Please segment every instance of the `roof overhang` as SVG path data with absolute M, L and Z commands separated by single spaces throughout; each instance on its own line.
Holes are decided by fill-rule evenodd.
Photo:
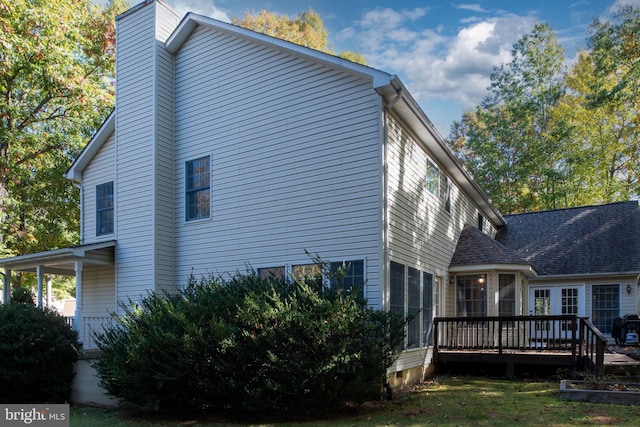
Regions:
M 81 182 L 83 172 L 93 158 L 98 152 L 111 135 L 115 132 L 115 110 L 110 113 L 96 133 L 70 167 L 64 175 L 67 179 L 77 182 Z
M 446 143 L 435 127 L 400 80 L 395 76 L 389 85 L 377 88 L 378 92 L 387 104 L 392 104 L 391 110 L 397 114 L 401 120 L 413 130 L 417 137 L 430 153 L 435 157 L 434 159 L 459 186 L 466 195 L 471 198 L 478 207 L 481 213 L 498 229 L 506 224 L 505 220 L 467 170 Z
M 487 271 L 519 272 L 530 278 L 534 278 L 538 275 L 532 266 L 524 264 L 474 264 L 472 265 L 455 266 L 449 268 L 449 273 L 475 273 Z
M 99 243 L 89 244 L 17 256 L 9 258 L 0 259 L 0 268 L 7 270 L 26 272 L 35 272 L 38 267 L 43 267 L 45 273 L 54 274 L 67 275 L 71 276 L 75 275 L 75 265 L 76 261 L 81 261 L 86 265 L 114 265 L 114 261 L 115 241 L 108 241 Z

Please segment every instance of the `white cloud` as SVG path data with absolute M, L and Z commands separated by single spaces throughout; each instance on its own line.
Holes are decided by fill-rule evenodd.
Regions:
M 178 0 L 171 3 L 172 7 L 180 14 L 183 16 L 188 12 L 192 12 L 216 19 L 226 22 L 231 22 L 231 18 L 228 11 L 218 7 L 210 0 Z
M 489 12 L 480 6 L 482 5 L 476 4 L 459 4 L 454 6 L 458 9 L 467 10 L 475 12 Z
M 487 94 L 487 88 L 490 84 L 489 77 L 495 67 L 510 61 L 513 44 L 524 34 L 532 29 L 534 18 L 512 15 L 504 15 L 460 23 L 461 27 L 454 35 L 445 35 L 440 28 L 418 30 L 413 26 L 406 11 L 397 11 L 390 8 L 379 8 L 365 13 L 362 19 L 353 27 L 344 30 L 339 36 L 355 40 L 351 45 L 359 46 L 361 51 L 373 67 L 401 75 L 405 83 L 419 102 L 436 99 L 456 101 L 463 109 L 468 109 L 480 103 Z

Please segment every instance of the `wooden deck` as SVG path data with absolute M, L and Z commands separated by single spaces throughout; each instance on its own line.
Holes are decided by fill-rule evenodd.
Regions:
M 434 360 L 435 364 L 450 363 L 498 363 L 506 365 L 508 373 L 513 373 L 514 365 L 548 365 L 589 371 L 598 374 L 604 372 L 604 359 L 606 339 L 587 319 L 564 315 L 560 316 L 463 317 L 436 318 L 434 322 Z

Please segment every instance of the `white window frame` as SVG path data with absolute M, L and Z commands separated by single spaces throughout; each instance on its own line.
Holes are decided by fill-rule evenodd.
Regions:
M 96 210 L 95 214 L 96 228 L 95 232 L 96 236 L 103 236 L 115 234 L 115 206 L 114 181 L 109 181 L 95 186 L 95 204 Z M 110 202 L 105 208 L 104 206 L 100 207 L 103 197 L 99 197 L 99 189 L 107 187 L 105 186 L 110 186 L 110 194 L 105 195 L 111 198 Z M 110 230 L 105 232 L 101 232 L 102 226 L 106 224 L 101 219 L 102 213 L 111 212 L 110 226 Z
M 210 154 L 185 161 L 185 182 L 184 186 L 185 192 L 185 206 L 184 217 L 186 222 L 191 222 L 211 219 L 211 199 L 212 201 L 211 192 L 211 173 L 212 167 Z M 208 186 L 202 185 L 198 187 L 190 188 L 189 175 L 189 168 L 194 162 L 205 160 L 205 158 L 207 163 L 209 176 L 207 182 Z M 190 210 L 190 196 L 204 190 L 208 190 L 208 210 L 206 215 L 199 215 L 197 213 L 191 217 Z
M 426 156 L 425 161 L 425 187 L 428 193 L 439 199 L 440 197 L 440 169 L 436 162 L 435 162 L 428 156 Z
M 433 314 L 435 310 L 434 298 L 437 298 L 434 293 L 436 277 L 434 272 L 398 261 L 392 260 L 389 266 L 389 310 L 401 313 L 404 318 L 411 314 L 415 314 L 416 309 L 415 305 L 411 306 L 409 299 L 409 270 L 412 269 L 417 274 L 419 289 L 418 294 L 413 296 L 418 298 L 419 305 L 416 317 L 405 327 L 406 331 L 405 341 L 402 346 L 402 350 L 419 350 L 430 346 L 430 331 L 425 331 L 425 327 L 429 325 L 433 328 Z M 399 301 L 395 301 L 391 306 L 392 293 L 391 268 L 391 263 L 395 264 L 402 267 L 402 282 L 403 290 L 402 307 L 400 307 Z M 431 306 L 428 311 L 431 316 L 430 322 L 425 319 L 426 311 L 424 310 L 425 294 L 425 279 L 427 275 L 430 276 L 431 287 L 430 288 L 430 296 Z M 417 328 L 417 343 L 410 341 L 411 337 L 409 336 L 410 328 Z

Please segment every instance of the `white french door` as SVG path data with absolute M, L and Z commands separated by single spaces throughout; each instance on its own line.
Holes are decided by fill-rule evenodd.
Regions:
M 585 316 L 585 290 L 583 285 L 563 286 L 531 286 L 529 293 L 529 311 L 530 315 L 575 315 L 579 317 Z M 567 325 L 556 322 L 552 324 L 547 322 L 540 322 L 536 325 L 535 332 L 536 337 L 541 338 L 550 334 L 557 337 L 570 338 L 570 329 Z M 555 331 L 548 330 L 555 327 Z

